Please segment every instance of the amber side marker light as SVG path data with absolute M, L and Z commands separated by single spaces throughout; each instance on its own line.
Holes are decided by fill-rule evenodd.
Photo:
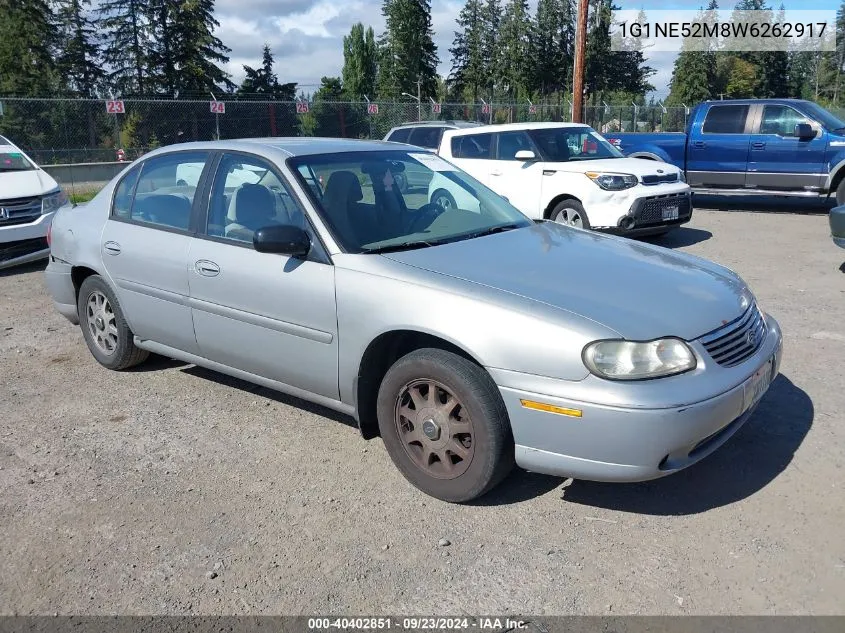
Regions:
M 525 408 L 552 413 L 573 417 L 582 417 L 582 411 L 578 409 L 572 409 L 534 401 L 526 400 L 520 400 L 522 406 Z

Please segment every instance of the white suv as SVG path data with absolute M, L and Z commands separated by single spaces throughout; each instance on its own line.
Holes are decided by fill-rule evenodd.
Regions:
M 53 178 L 40 168 L 21 150 L 5 138 L 0 135 L 0 269 L 49 257 L 50 252 L 47 240 L 48 227 L 56 210 L 67 202 L 67 197 Z
M 502 196 L 532 219 L 548 219 L 575 226 L 628 234 L 662 234 L 690 220 L 692 214 L 691 193 L 681 171 L 670 164 L 643 159 L 627 158 L 589 126 L 571 123 L 528 123 L 487 126 L 444 131 L 437 153 L 446 160 L 453 163 Z M 460 188 L 452 186 L 448 178 L 438 174 L 429 185 L 429 200 L 442 207 L 465 204 L 460 198 Z

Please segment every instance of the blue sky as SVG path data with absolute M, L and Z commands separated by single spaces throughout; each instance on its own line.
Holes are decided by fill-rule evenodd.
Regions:
M 276 58 L 277 72 L 283 82 L 295 81 L 307 90 L 318 86 L 321 76 L 339 76 L 343 64 L 342 39 L 353 24 L 359 21 L 372 26 L 378 35 L 384 28 L 380 0 L 275 0 L 217 0 L 215 14 L 220 23 L 217 34 L 232 51 L 227 69 L 238 83 L 243 77 L 243 64 L 254 66 L 259 63 L 264 42 L 269 43 Z M 440 61 L 439 72 L 445 76 L 449 74 L 451 61 L 448 51 L 454 37 L 455 21 L 464 0 L 432 0 L 432 18 Z M 657 71 L 651 80 L 655 86 L 658 99 L 667 95 L 675 53 L 650 53 L 649 62 Z M 615 0 L 621 9 L 663 9 L 698 9 L 708 0 L 683 0 L 655 1 Z M 838 0 L 785 0 L 786 9 L 795 8 L 837 9 Z M 736 1 L 720 2 L 720 9 L 731 9 Z M 536 8 L 536 0 L 528 0 L 532 11 Z

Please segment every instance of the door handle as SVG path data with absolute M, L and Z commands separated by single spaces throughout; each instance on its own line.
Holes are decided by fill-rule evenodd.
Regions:
M 107 254 L 115 256 L 121 253 L 121 249 L 120 245 L 116 242 L 112 241 L 108 241 L 103 244 L 103 249 Z
M 215 263 L 208 260 L 200 260 L 195 263 L 195 270 L 201 275 L 209 277 L 217 276 L 220 272 L 220 267 Z
M 703 141 L 694 141 L 693 143 L 693 147 L 698 148 L 705 148 L 707 144 Z
M 763 149 L 767 146 L 765 141 L 758 141 L 756 142 L 752 142 L 752 149 Z
M 492 176 L 501 176 L 502 174 L 502 172 L 497 170 L 495 171 L 491 171 L 490 174 Z

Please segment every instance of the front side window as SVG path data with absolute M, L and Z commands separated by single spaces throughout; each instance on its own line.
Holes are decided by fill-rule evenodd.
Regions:
M 524 150 L 533 151 L 533 147 L 527 132 L 523 131 L 515 131 L 511 132 L 503 132 L 498 134 L 496 157 L 499 160 L 515 160 L 516 153 Z
M 743 134 L 745 130 L 747 115 L 749 110 L 749 105 L 716 105 L 709 108 L 702 127 L 702 132 L 706 134 Z
M 306 221 L 302 211 L 286 185 L 266 161 L 257 157 L 228 153 L 221 161 L 214 179 L 206 230 L 208 236 L 223 238 L 252 245 L 255 230 L 274 225 L 293 225 L 305 229 Z
M 142 163 L 131 206 L 129 219 L 176 229 L 188 230 L 192 205 L 197 188 L 208 158 L 206 152 L 179 152 L 172 154 L 162 155 L 147 160 Z
M 765 134 L 776 135 L 784 137 L 795 137 L 795 127 L 800 123 L 809 123 L 806 117 L 790 107 L 786 106 L 770 105 L 765 105 L 760 129 L 760 134 Z
M 580 127 L 555 127 L 534 129 L 529 132 L 532 139 L 539 149 L 543 159 L 552 162 L 578 161 L 613 158 L 622 158 L 623 154 L 608 141 L 591 128 Z
M 348 252 L 369 253 L 427 247 L 443 243 L 476 237 L 487 232 L 529 226 L 533 223 L 509 203 L 470 176 L 434 154 L 412 150 L 404 151 L 351 152 L 320 155 L 310 155 L 289 159 L 293 171 L 307 189 L 310 182 L 320 182 L 319 195 L 312 193 L 312 200 L 339 243 Z M 396 181 L 402 182 L 401 173 L 424 173 L 429 181 L 428 189 L 402 188 Z

